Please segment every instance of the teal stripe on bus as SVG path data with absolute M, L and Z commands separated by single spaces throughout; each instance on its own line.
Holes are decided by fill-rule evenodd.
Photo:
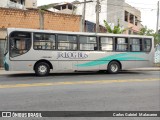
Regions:
M 81 64 L 78 64 L 75 66 L 82 67 L 95 66 L 105 64 L 107 64 L 112 60 L 126 61 L 131 60 L 135 61 L 140 60 L 146 60 L 144 58 L 138 57 L 135 55 L 140 54 L 142 55 L 146 53 L 138 52 L 134 52 L 132 53 L 124 53 L 113 55 L 112 55 L 102 58 L 92 61 Z

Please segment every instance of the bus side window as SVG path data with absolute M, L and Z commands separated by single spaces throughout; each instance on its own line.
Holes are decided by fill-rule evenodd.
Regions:
M 152 44 L 151 43 L 151 39 L 145 38 L 144 41 L 144 51 L 149 52 L 151 49 Z
M 73 35 L 60 35 L 59 33 L 58 38 L 58 50 L 77 50 L 77 36 Z
M 116 51 L 128 51 L 128 39 L 126 38 L 119 38 L 121 37 L 115 39 L 115 43 Z
M 100 37 L 100 50 L 101 50 L 104 51 L 102 50 L 107 51 L 113 51 L 113 38 L 109 37 Z
M 46 50 L 54 50 L 55 48 L 55 35 L 54 34 L 40 33 L 34 33 L 34 49 L 36 50 L 40 49 L 41 51 L 41 49 Z
M 93 51 L 98 49 L 97 45 L 97 41 L 95 36 L 80 36 L 79 38 L 80 50 L 86 50 Z
M 130 38 L 130 51 L 136 51 L 134 52 L 138 51 L 136 52 L 141 51 L 142 51 L 142 39 L 138 38 Z

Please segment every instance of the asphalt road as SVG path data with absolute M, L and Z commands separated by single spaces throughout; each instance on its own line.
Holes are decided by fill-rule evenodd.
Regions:
M 38 77 L 33 74 L 23 74 L 1 75 L 0 78 L 0 111 L 160 111 L 160 71 L 124 71 L 116 75 L 111 74 L 101 73 L 96 72 L 76 73 L 50 74 L 50 76 L 46 77 Z

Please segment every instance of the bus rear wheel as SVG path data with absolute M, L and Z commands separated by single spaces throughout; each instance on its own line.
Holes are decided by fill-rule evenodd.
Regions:
M 120 69 L 120 65 L 117 61 L 113 61 L 109 63 L 108 68 L 109 69 L 107 69 L 109 73 L 114 74 L 118 73 Z
M 48 64 L 44 62 L 42 62 L 38 63 L 35 67 L 35 71 L 36 75 L 41 76 L 47 76 L 49 74 L 50 70 L 50 68 Z

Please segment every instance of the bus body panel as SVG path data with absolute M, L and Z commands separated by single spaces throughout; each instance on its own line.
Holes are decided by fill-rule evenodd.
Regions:
M 27 52 L 19 56 L 13 57 L 9 57 L 9 53 L 6 55 L 5 60 L 9 67 L 9 70 L 16 71 L 33 71 L 36 63 L 37 62 L 41 60 L 45 60 L 49 61 L 52 65 L 54 69 L 50 71 L 52 72 L 65 71 L 80 71 L 101 70 L 107 70 L 107 67 L 110 62 L 114 60 L 118 61 L 121 63 L 122 69 L 126 69 L 144 67 L 148 67 L 153 66 L 154 52 L 154 44 L 153 39 L 152 37 L 142 36 L 138 36 L 136 37 L 144 38 L 148 38 L 152 39 L 152 47 L 150 52 L 122 52 L 102 51 L 98 50 L 92 51 L 79 51 L 81 50 L 73 51 L 52 50 L 34 50 L 33 47 L 33 36 L 32 39 L 31 49 Z M 35 32 L 54 33 L 58 34 L 58 33 L 62 34 L 63 33 L 68 34 L 72 34 L 77 35 L 75 34 L 88 35 L 109 36 L 113 37 L 111 36 L 117 37 L 115 36 L 122 37 L 126 37 L 129 35 L 122 35 L 108 34 L 80 33 L 72 33 L 68 32 L 52 31 L 32 30 L 28 29 L 15 29 L 11 28 L 13 29 L 8 29 L 8 37 L 12 31 L 27 31 L 32 33 Z M 130 37 L 134 37 L 136 36 L 128 36 Z
M 12 58 L 10 58 L 11 62 L 10 67 L 11 65 L 10 70 L 17 70 L 21 71 L 24 70 L 29 71 L 33 70 L 33 68 L 36 62 L 40 60 L 45 60 L 50 61 L 53 67 L 53 71 L 73 71 L 77 70 L 77 71 L 96 70 L 107 70 L 107 66 L 109 62 L 115 60 L 119 61 L 122 65 L 122 70 L 125 69 L 142 67 L 146 67 L 153 66 L 153 65 L 151 61 L 152 56 L 149 55 L 149 54 L 141 52 L 135 53 L 134 54 L 130 52 L 120 53 L 104 53 L 102 52 L 98 53 L 98 51 L 95 55 L 95 52 L 91 53 L 91 51 L 88 55 L 88 52 L 82 52 L 86 54 L 87 54 L 88 58 L 83 59 L 58 58 L 58 53 L 56 52 L 52 52 L 52 56 L 48 51 L 36 51 L 34 56 L 33 55 L 33 51 L 32 53 L 29 52 L 25 54 L 18 57 Z M 42 54 L 46 55 L 44 56 L 40 55 Z M 34 57 L 30 57 L 31 56 L 33 56 Z M 96 55 L 96 59 L 95 57 Z

